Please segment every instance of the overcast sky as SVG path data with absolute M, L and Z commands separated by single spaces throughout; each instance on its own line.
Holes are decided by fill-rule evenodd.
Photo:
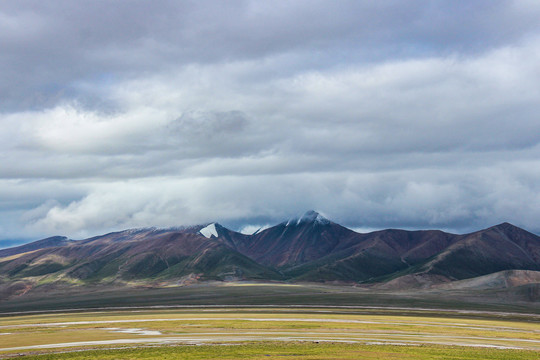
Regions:
M 408 1 L 220 1 L 0 1 L 0 240 L 0 248 L 14 239 L 36 239 L 58 234 L 79 238 L 132 227 L 189 225 L 216 221 L 235 230 L 277 223 L 310 209 L 317 209 L 334 221 L 361 231 L 393 227 L 411 229 L 438 228 L 460 233 L 476 230 L 506 221 L 540 234 L 540 2 L 536 0 Z

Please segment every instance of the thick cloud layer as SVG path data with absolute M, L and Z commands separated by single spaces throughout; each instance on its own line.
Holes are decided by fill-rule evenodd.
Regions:
M 77 238 L 128 227 L 181 225 L 217 221 L 236 229 L 252 229 L 274 223 L 312 208 L 322 211 L 331 219 L 354 228 L 441 228 L 461 233 L 507 221 L 540 233 L 540 57 L 540 6 L 537 1 L 458 1 L 339 1 L 270 1 L 152 1 L 111 2 L 107 1 L 0 1 L 0 239 L 35 238 L 58 234 Z

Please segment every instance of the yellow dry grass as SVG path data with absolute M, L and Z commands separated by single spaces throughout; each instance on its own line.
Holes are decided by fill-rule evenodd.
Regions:
M 34 253 L 35 252 L 39 250 L 32 250 L 34 251 L 30 251 L 13 255 L 5 257 L 0 257 L 0 262 L 9 261 L 13 260 L 28 254 Z

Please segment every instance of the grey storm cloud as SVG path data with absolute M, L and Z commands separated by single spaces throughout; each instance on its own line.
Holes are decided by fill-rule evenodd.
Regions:
M 90 83 L 105 87 L 121 79 L 138 77 L 141 72 L 150 73 L 177 66 L 226 62 L 280 56 L 296 57 L 289 66 L 293 72 L 306 67 L 318 68 L 367 61 L 383 61 L 399 57 L 409 57 L 476 53 L 515 42 L 537 31 L 537 22 L 540 11 L 534 1 L 485 1 L 463 2 L 439 1 L 343 1 L 331 3 L 324 1 L 267 2 L 253 1 L 155 1 L 110 2 L 106 1 L 16 1 L 2 1 L 0 12 L 0 62 L 2 66 L 0 96 L 4 108 L 19 109 L 49 107 L 65 98 L 75 98 L 93 104 L 108 101 L 99 95 L 84 92 L 84 84 Z
M 441 228 L 462 233 L 506 220 L 540 233 L 540 120 L 540 4 L 533 0 L 499 1 L 293 1 L 129 1 L 0 1 L 0 239 L 31 238 L 60 234 L 79 238 L 126 227 L 181 225 L 217 221 L 237 229 L 268 225 L 315 207 L 340 223 L 360 230 L 388 227 Z

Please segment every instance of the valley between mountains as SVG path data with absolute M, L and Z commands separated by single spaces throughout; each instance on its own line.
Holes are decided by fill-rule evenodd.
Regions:
M 77 241 L 61 237 L 53 237 L 16 247 L 0 250 L 0 300 L 15 299 L 29 293 L 38 293 L 52 288 L 108 285 L 150 287 L 183 286 L 208 282 L 250 281 L 260 283 L 304 284 L 308 283 L 350 285 L 360 288 L 384 290 L 447 289 L 466 291 L 473 289 L 510 289 L 531 301 L 540 300 L 540 237 L 510 224 L 506 223 L 468 234 L 457 235 L 435 230 L 425 231 L 385 230 L 366 233 L 358 233 L 329 220 L 314 211 L 310 211 L 299 218 L 289 220 L 272 227 L 247 235 L 230 230 L 216 223 L 197 226 L 162 229 L 151 228 L 126 230 Z

